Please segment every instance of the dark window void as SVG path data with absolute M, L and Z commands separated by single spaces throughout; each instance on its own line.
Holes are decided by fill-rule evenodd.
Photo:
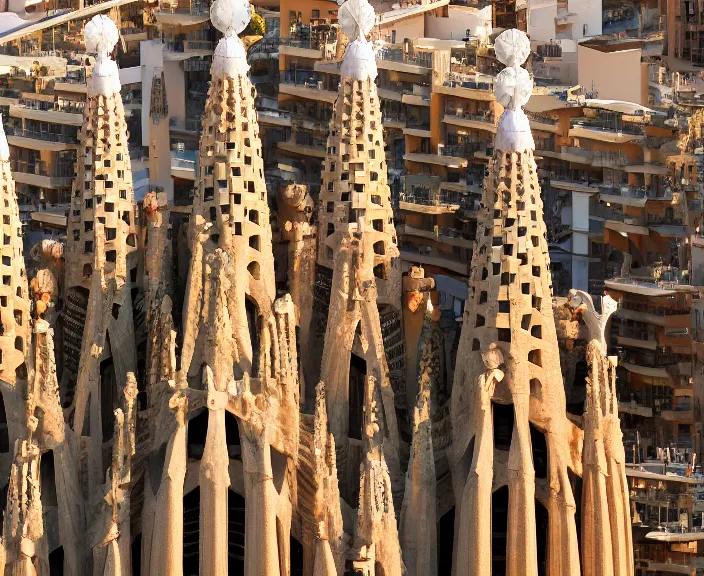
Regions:
M 454 506 L 439 519 L 437 527 L 437 543 L 438 565 L 438 576 L 450 576 L 452 573 L 452 564 L 454 536 L 455 510 Z
M 304 576 L 303 563 L 303 546 L 297 539 L 292 536 L 290 538 L 290 576 Z
M 100 395 L 102 426 L 102 441 L 105 442 L 109 440 L 113 437 L 114 427 L 114 410 L 117 406 L 117 384 L 112 357 L 100 362 Z
M 245 534 L 245 498 L 231 490 L 228 490 L 228 576 L 244 576 L 244 556 Z
M 241 460 L 241 452 L 240 439 L 237 419 L 234 415 L 227 411 L 226 410 L 225 416 L 226 444 L 227 442 L 228 455 L 230 459 Z
M 506 576 L 507 531 L 509 496 L 508 486 L 504 486 L 492 494 L 492 576 Z
M 582 520 L 581 516 L 582 512 L 582 478 L 573 472 L 572 469 L 568 468 L 568 476 L 572 490 L 576 508 L 575 515 L 575 519 L 577 538 L 577 544 L 578 550 L 582 551 L 581 540 L 581 536 Z
M 280 494 L 286 476 L 287 462 L 287 457 L 272 447 L 270 445 L 270 456 L 272 468 L 273 482 L 278 493 Z
M 260 362 L 260 344 L 259 335 L 261 332 L 260 328 L 262 320 L 259 314 L 257 305 L 255 301 L 248 297 L 247 297 L 245 301 L 246 312 L 249 331 L 252 348 L 252 374 L 255 378 L 259 376 Z
M 132 541 L 131 548 L 131 552 L 132 576 L 141 576 L 141 549 L 142 535 L 140 534 Z
M 203 454 L 207 434 L 208 424 L 208 411 L 207 409 L 188 421 L 188 458 L 199 460 Z
M 512 404 L 506 405 L 493 403 L 494 442 L 495 449 L 508 451 L 510 448 L 514 423 L 514 409 Z
M 41 501 L 43 507 L 58 507 L 56 488 L 56 482 L 54 464 L 53 451 L 50 450 L 41 455 L 40 471 Z
M 537 553 L 538 576 L 547 576 L 547 546 L 548 538 L 549 518 L 547 509 L 536 499 L 535 502 L 535 517 Z
M 362 436 L 363 413 L 364 397 L 364 384 L 367 370 L 366 361 L 352 353 L 350 359 L 349 386 L 349 423 L 348 434 L 350 438 L 361 440 Z
M 0 396 L 0 453 L 9 453 L 9 437 L 8 426 L 5 408 L 4 404 L 4 400 L 1 393 Z
M 199 527 L 200 505 L 200 492 L 199 487 L 197 487 L 183 497 L 183 503 L 184 524 L 183 529 L 183 576 L 199 576 Z
M 64 554 L 63 548 L 61 546 L 53 550 L 49 555 L 49 576 L 63 576 Z M 139 572 L 133 570 L 133 575 L 138 576 Z M 134 563 L 133 566 L 134 569 Z
M 536 478 L 547 478 L 548 470 L 548 453 L 546 441 L 544 433 L 536 428 L 535 428 L 531 422 L 530 428 L 533 464 Z
M 586 397 L 586 381 L 588 374 L 588 367 L 586 361 L 578 361 L 575 367 L 575 371 L 571 394 L 568 390 L 567 399 L 566 411 L 574 415 L 582 416 L 584 411 L 584 401 Z

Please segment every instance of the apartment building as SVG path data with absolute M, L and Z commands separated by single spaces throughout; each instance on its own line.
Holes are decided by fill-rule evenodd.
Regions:
M 700 543 L 704 538 L 702 530 L 702 501 L 704 497 L 704 484 L 701 477 L 695 478 L 687 474 L 688 464 L 676 461 L 676 456 L 670 456 L 670 462 L 665 455 L 659 459 L 653 458 L 637 466 L 626 467 L 626 473 L 628 482 L 633 526 L 633 541 L 636 576 L 680 574 L 698 575 L 704 567 L 704 558 Z

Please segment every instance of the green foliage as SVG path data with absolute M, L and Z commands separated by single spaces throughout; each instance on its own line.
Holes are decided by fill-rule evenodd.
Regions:
M 253 10 L 251 19 L 247 27 L 242 34 L 243 36 L 254 35 L 259 35 L 263 36 L 266 30 L 266 27 L 264 18 Z

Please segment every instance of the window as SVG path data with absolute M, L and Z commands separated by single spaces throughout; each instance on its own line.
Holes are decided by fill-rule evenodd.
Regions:
M 312 10 L 311 18 L 314 19 L 319 19 L 320 17 L 320 11 L 318 10 Z

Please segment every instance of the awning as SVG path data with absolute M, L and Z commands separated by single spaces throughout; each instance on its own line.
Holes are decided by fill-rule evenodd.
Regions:
M 585 104 L 587 107 L 604 109 L 629 114 L 635 114 L 638 112 L 647 112 L 656 115 L 666 115 L 666 113 L 651 109 L 641 105 L 631 102 L 617 100 L 585 99 Z

